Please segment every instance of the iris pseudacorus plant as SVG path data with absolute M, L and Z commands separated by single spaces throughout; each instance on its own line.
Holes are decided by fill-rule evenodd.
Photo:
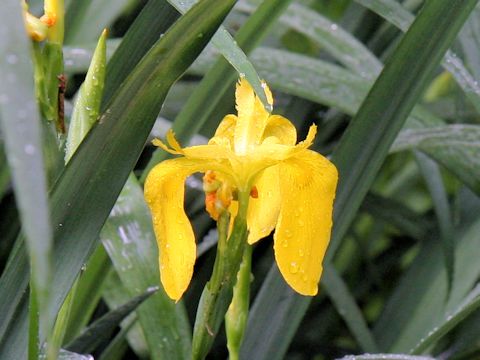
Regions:
M 316 135 L 316 125 L 311 125 L 305 140 L 297 144 L 296 127 L 287 119 L 278 115 L 272 115 L 266 110 L 248 82 L 242 77 L 236 87 L 236 107 L 238 115 L 226 115 L 208 144 L 182 148 L 176 140 L 172 131 L 166 135 L 167 144 L 155 139 L 154 144 L 179 157 L 161 162 L 150 171 L 145 184 L 145 197 L 151 211 L 160 254 L 159 262 L 162 283 L 168 295 L 175 300 L 180 299 L 190 282 L 196 257 L 196 246 L 193 230 L 184 210 L 184 184 L 186 177 L 197 172 L 205 172 L 204 185 L 207 212 L 216 219 L 221 211 L 230 211 L 233 217 L 247 202 L 246 215 L 249 245 L 268 235 L 274 230 L 274 248 L 277 265 L 286 282 L 298 293 L 312 296 L 317 293 L 319 280 L 322 272 L 322 261 L 329 242 L 332 224 L 332 211 L 338 177 L 336 168 L 327 158 L 309 149 Z M 269 103 L 273 106 L 273 99 L 268 86 L 263 84 Z

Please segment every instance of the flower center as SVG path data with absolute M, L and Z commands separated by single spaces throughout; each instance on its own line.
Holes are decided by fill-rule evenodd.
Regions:
M 237 189 L 231 185 L 228 181 L 220 178 L 215 171 L 208 170 L 203 177 L 203 189 L 205 193 L 205 206 L 207 211 L 214 220 L 218 220 L 221 213 L 228 210 L 231 204 L 232 200 L 237 200 Z M 258 190 L 254 185 L 250 191 L 250 196 L 253 198 L 258 198 Z

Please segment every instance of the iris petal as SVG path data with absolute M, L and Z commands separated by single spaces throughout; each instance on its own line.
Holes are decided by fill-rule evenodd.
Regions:
M 261 102 L 255 94 L 250 84 L 245 79 L 241 79 L 237 85 L 236 94 L 236 106 L 238 114 L 238 118 L 236 123 L 234 137 L 234 144 L 235 152 L 239 155 L 244 155 L 255 146 L 259 144 L 269 115 Z
M 234 137 L 235 129 L 237 121 L 237 116 L 235 115 L 230 114 L 225 116 L 220 123 L 215 133 L 214 138 L 227 138 L 232 145 L 234 142 Z
M 269 235 L 275 227 L 280 209 L 279 174 L 279 168 L 277 164 L 264 170 L 257 180 L 255 184 L 258 194 L 258 198 L 250 198 L 247 216 L 247 221 L 249 232 L 248 241 L 250 245 L 261 239 Z
M 322 262 L 330 237 L 332 222 L 333 203 L 338 176 L 335 166 L 324 157 L 319 154 L 309 150 L 304 150 L 293 157 L 279 164 L 280 178 L 280 192 L 282 203 L 274 237 L 274 246 L 276 261 L 281 272 L 287 283 L 300 294 L 314 296 L 318 290 L 318 284 L 322 270 Z
M 263 139 L 270 137 L 274 137 L 278 139 L 280 144 L 292 146 L 296 144 L 297 139 L 297 135 L 296 130 L 293 124 L 289 120 L 282 116 L 278 115 L 273 115 L 268 118 L 266 126 L 263 135 Z
M 217 162 L 205 161 L 197 161 L 186 158 L 178 158 L 164 161 L 153 168 L 146 179 L 145 186 L 145 199 L 152 213 L 154 229 L 159 249 L 159 260 L 161 281 L 169 297 L 178 301 L 188 286 L 192 276 L 194 264 L 196 257 L 196 248 L 194 235 L 191 224 L 184 211 L 184 184 L 186 177 L 195 172 L 203 172 L 210 169 L 215 170 Z

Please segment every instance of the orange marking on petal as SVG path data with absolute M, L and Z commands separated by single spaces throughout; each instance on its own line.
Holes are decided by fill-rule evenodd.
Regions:
M 57 18 L 55 14 L 43 14 L 45 15 L 41 16 L 40 20 L 44 23 L 49 27 L 52 27 L 56 22 L 56 18 Z
M 205 204 L 206 210 L 214 220 L 218 220 L 219 215 L 217 210 L 216 203 L 217 195 L 216 197 L 216 192 L 209 192 L 211 193 L 206 193 L 205 200 Z

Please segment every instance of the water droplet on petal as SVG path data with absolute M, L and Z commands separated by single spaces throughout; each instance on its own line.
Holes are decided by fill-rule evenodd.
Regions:
M 290 270 L 289 268 L 290 273 L 295 274 L 298 272 L 299 268 L 298 264 L 295 262 L 291 262 L 290 265 Z

